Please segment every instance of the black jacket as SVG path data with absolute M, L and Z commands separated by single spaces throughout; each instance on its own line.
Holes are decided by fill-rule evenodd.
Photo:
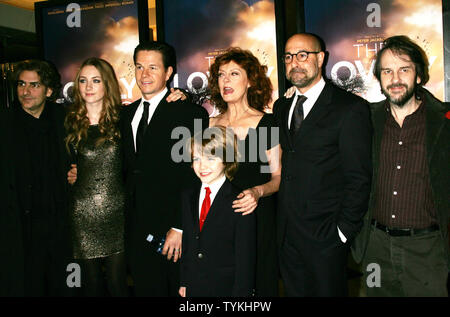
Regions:
M 241 191 L 226 180 L 218 192 L 210 208 L 201 232 L 199 228 L 199 201 L 200 187 L 188 189 L 182 195 L 183 217 L 183 250 L 180 279 L 180 285 L 187 287 L 186 293 L 187 297 L 198 296 L 223 297 L 237 297 L 251 296 L 254 287 L 255 279 L 256 251 L 256 225 L 254 213 L 244 216 L 240 213 L 233 212 L 232 203 Z
M 22 109 L 18 105 L 12 108 L 4 109 L 0 113 L 0 150 L 1 156 L 0 160 L 1 186 L 0 194 L 3 207 L 1 211 L 2 220 L 0 223 L 2 254 L 4 249 L 7 254 L 1 262 L 0 275 L 0 294 L 11 295 L 24 295 L 24 264 L 27 240 L 33 238 L 33 218 L 36 212 L 33 208 L 33 196 L 35 192 L 33 185 L 33 162 L 35 158 L 29 155 L 28 148 L 24 143 L 24 131 L 23 122 L 20 118 Z M 53 198 L 51 203 L 52 207 L 52 240 L 56 242 L 53 246 L 54 258 L 57 263 L 60 285 L 64 288 L 65 278 L 65 269 L 71 253 L 67 216 L 67 195 L 68 191 L 67 172 L 70 167 L 68 154 L 65 149 L 64 142 L 65 133 L 64 124 L 65 111 L 64 106 L 46 102 L 45 109 L 48 119 L 52 146 L 51 161 L 55 164 L 53 173 L 54 177 L 53 186 L 50 190 Z
M 292 140 L 288 128 L 288 117 L 293 98 L 281 98 L 274 104 L 274 113 L 280 127 L 280 143 L 283 151 L 281 183 L 278 195 L 278 241 L 280 248 L 283 243 L 288 223 L 295 229 L 290 231 L 294 240 L 301 237 L 295 234 L 300 233 L 312 241 L 326 241 L 332 238 L 336 243 L 340 242 L 337 226 L 349 241 L 351 242 L 361 228 L 363 215 L 366 212 L 370 190 L 372 169 L 371 160 L 371 140 L 372 136 L 369 107 L 363 99 L 342 90 L 328 82 L 310 112 L 303 122 L 298 132 Z
M 449 269 L 450 271 L 450 259 L 448 230 L 448 226 L 450 218 L 450 197 L 449 193 L 450 185 L 450 124 L 449 113 L 450 109 L 449 104 L 442 103 L 424 88 L 420 88 L 419 93 L 424 99 L 425 110 L 426 114 L 426 139 L 427 163 L 432 191 L 433 199 L 437 213 L 437 218 L 440 229 L 443 247 L 446 252 Z M 354 242 L 352 246 L 352 253 L 355 261 L 360 262 L 364 258 L 369 239 L 372 214 L 376 202 L 377 192 L 376 183 L 380 161 L 381 142 L 386 119 L 388 114 L 385 109 L 385 101 L 371 104 L 373 127 L 374 127 L 373 150 L 373 159 L 374 173 L 372 191 L 370 197 L 369 208 L 364 218 L 364 226 Z
M 169 103 L 165 100 L 167 94 L 157 107 L 146 130 L 142 151 L 138 156 L 135 152 L 133 135 L 131 123 L 141 100 L 140 99 L 123 109 L 121 119 L 121 130 L 123 145 L 127 198 L 127 209 L 125 234 L 126 248 L 132 266 L 137 261 L 142 264 L 150 261 L 147 255 L 149 251 L 146 239 L 148 234 L 164 237 L 171 228 L 181 228 L 180 194 L 183 187 L 192 186 L 198 181 L 192 170 L 190 162 L 176 162 L 172 150 L 179 154 L 180 146 L 185 144 L 194 133 L 195 119 L 199 119 L 196 123 L 204 129 L 208 126 L 208 114 L 204 108 L 187 102 L 178 101 Z M 171 134 L 181 130 L 182 135 Z

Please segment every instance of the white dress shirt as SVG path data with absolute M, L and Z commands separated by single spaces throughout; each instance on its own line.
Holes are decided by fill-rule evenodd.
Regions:
M 306 100 L 303 104 L 303 109 L 304 119 L 305 119 L 313 107 L 318 98 L 322 91 L 325 86 L 325 82 L 323 78 L 322 77 L 318 83 L 317 83 L 306 92 L 305 91 L 304 96 L 308 98 Z M 292 116 L 297 100 L 297 99 L 301 94 L 297 88 L 295 91 L 295 96 L 290 108 L 289 112 L 288 125 L 289 130 L 291 128 L 290 127 Z
M 312 109 L 318 98 L 325 86 L 325 82 L 323 76 L 318 83 L 317 83 L 307 91 L 303 95 L 308 98 L 306 100 L 303 104 L 303 108 L 304 118 L 305 119 L 309 113 Z M 295 96 L 290 108 L 288 122 L 288 127 L 290 130 L 290 126 L 293 113 L 297 100 L 297 99 L 301 94 L 297 88 L 295 91 Z M 340 230 L 337 226 L 339 237 L 344 244 L 347 240 L 344 234 Z
M 202 205 L 204 199 L 206 195 L 206 190 L 204 188 L 209 187 L 211 191 L 210 195 L 210 199 L 211 205 L 212 206 L 214 199 L 216 196 L 218 192 L 224 183 L 226 179 L 225 175 L 220 178 L 211 184 L 202 183 L 199 199 L 199 220 L 200 218 Z
M 132 127 L 133 135 L 135 150 L 136 152 L 136 136 L 139 123 L 143 114 L 144 107 L 142 103 L 147 102 L 150 104 L 149 109 L 148 123 L 149 123 L 158 105 L 164 97 L 168 90 L 167 88 L 163 88 L 165 89 L 163 90 L 149 100 L 144 99 L 144 97 L 141 98 L 141 102 L 137 108 L 134 116 L 131 123 Z

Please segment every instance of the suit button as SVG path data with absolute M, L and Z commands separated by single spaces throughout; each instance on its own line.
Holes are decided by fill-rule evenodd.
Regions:
M 289 153 L 295 153 L 295 150 L 290 150 Z
M 133 169 L 133 174 L 141 174 L 141 170 L 137 169 L 135 169 L 134 171 Z
M 25 210 L 25 214 L 30 214 L 32 212 L 29 210 Z
M 199 236 L 198 235 L 194 237 L 196 238 L 194 239 L 199 240 Z
M 284 178 L 288 181 L 291 180 L 291 176 L 287 176 Z
M 203 258 L 203 254 L 201 253 L 199 253 L 198 256 L 199 259 L 202 259 Z

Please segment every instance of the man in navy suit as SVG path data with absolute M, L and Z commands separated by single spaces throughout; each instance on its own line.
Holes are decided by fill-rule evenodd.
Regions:
M 297 34 L 288 39 L 285 48 L 284 60 L 287 79 L 296 87 L 295 95 L 290 98 L 281 98 L 274 104 L 274 112 L 280 127 L 280 142 L 283 151 L 282 166 L 282 178 L 279 191 L 279 203 L 277 224 L 281 274 L 287 296 L 345 296 L 347 292 L 346 268 L 349 246 L 362 225 L 362 218 L 367 209 L 371 178 L 371 133 L 370 112 L 365 100 L 338 88 L 324 80 L 322 76 L 322 69 L 325 57 L 324 48 L 321 39 L 312 34 Z
M 142 42 L 135 48 L 134 57 L 136 81 L 142 93 L 142 97 L 124 109 L 121 125 L 124 150 L 126 182 L 128 197 L 126 228 L 126 252 L 137 296 L 177 296 L 179 284 L 179 267 L 177 261 L 180 255 L 182 242 L 180 199 L 181 188 L 192 185 L 196 180 L 188 162 L 177 163 L 172 157 L 172 147 L 181 140 L 172 137 L 172 132 L 177 128 L 187 129 L 194 135 L 194 120 L 198 119 L 198 126 L 208 127 L 208 114 L 202 107 L 180 100 L 170 103 L 165 99 L 169 94 L 167 86 L 175 72 L 175 50 L 164 42 Z M 146 239 L 149 234 L 166 239 L 163 251 L 164 256 L 152 250 Z

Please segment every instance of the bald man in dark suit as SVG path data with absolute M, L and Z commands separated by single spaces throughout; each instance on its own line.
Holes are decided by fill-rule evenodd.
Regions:
M 281 274 L 287 296 L 347 296 L 346 268 L 349 246 L 362 225 L 362 218 L 367 209 L 371 179 L 371 128 L 369 107 L 363 99 L 340 89 L 323 79 L 322 72 L 325 54 L 321 39 L 311 34 L 297 34 L 288 39 L 285 48 L 284 60 L 287 79 L 296 87 L 294 95 L 290 98 L 281 98 L 274 104 L 274 113 L 280 127 L 280 142 L 283 151 L 282 164 L 282 176 L 278 199 L 279 203 L 277 224 Z

